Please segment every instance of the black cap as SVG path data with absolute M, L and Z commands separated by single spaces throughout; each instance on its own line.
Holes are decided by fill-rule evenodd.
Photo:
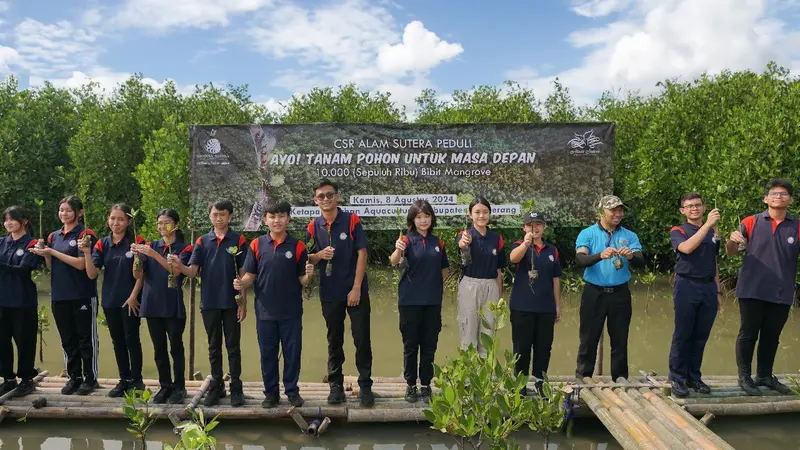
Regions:
M 546 224 L 547 222 L 544 214 L 540 212 L 533 211 L 525 214 L 523 218 L 523 223 L 528 224 L 537 221 L 541 222 Z

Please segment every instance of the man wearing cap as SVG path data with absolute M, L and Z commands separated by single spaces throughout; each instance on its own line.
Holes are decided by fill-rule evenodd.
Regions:
M 515 367 L 516 373 L 528 375 L 531 364 L 531 350 L 533 350 L 533 374 L 536 379 L 536 388 L 541 392 L 543 374 L 548 370 L 554 333 L 554 326 L 560 319 L 560 277 L 562 273 L 558 251 L 556 247 L 544 241 L 542 236 L 546 226 L 546 219 L 541 212 L 528 212 L 523 218 L 523 229 L 525 233 L 523 240 L 513 243 L 510 255 L 510 262 L 516 265 L 516 272 L 512 289 L 510 302 L 513 350 L 518 357 Z M 527 389 L 523 387 L 522 395 L 527 395 Z
M 716 317 L 717 312 L 722 303 L 721 291 L 719 287 L 717 256 L 720 249 L 720 243 L 716 235 L 715 225 L 721 216 L 716 208 L 710 211 L 704 223 L 703 218 L 706 208 L 700 193 L 686 193 L 681 198 L 680 212 L 686 217 L 686 222 L 670 229 L 670 238 L 676 257 L 674 291 L 674 330 L 669 358 L 669 379 L 672 385 L 672 391 L 678 397 L 689 396 L 689 387 L 702 394 L 708 394 L 711 390 L 701 379 L 701 366 L 704 350 Z
M 631 298 L 628 282 L 631 276 L 629 266 L 643 267 L 645 263 L 640 242 L 635 233 L 619 225 L 624 216 L 624 204 L 616 195 L 603 196 L 598 206 L 601 210 L 598 222 L 580 232 L 576 241 L 576 264 L 578 268 L 585 268 L 583 276 L 585 284 L 581 300 L 579 333 L 580 341 L 577 359 L 576 377 L 581 378 L 593 376 L 597 353 L 597 347 L 607 317 L 611 351 L 611 375 L 614 380 L 628 377 L 627 344 L 632 311 Z

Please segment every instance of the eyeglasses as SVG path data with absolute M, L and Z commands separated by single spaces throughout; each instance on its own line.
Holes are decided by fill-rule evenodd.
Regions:
M 690 205 L 685 205 L 684 204 L 683 209 L 692 210 L 698 210 L 702 208 L 703 206 L 703 204 L 692 204 Z
M 315 198 L 319 200 L 330 199 L 328 200 L 333 199 L 333 197 L 337 194 L 334 192 L 329 192 L 325 193 L 321 193 L 316 195 Z
M 769 197 L 776 198 L 784 197 L 788 197 L 791 195 L 787 192 L 769 192 L 768 195 Z

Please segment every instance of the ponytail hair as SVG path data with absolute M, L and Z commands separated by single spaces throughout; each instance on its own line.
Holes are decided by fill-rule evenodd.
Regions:
M 27 212 L 23 206 L 14 205 L 5 209 L 3 213 L 3 218 L 9 218 L 20 223 L 23 227 L 26 233 L 32 236 L 33 234 L 31 223 Z
M 109 210 L 109 215 L 114 210 L 119 210 L 123 212 L 127 217 L 129 222 L 125 232 L 125 236 L 130 242 L 135 243 L 136 235 L 135 237 L 131 225 L 134 219 L 130 216 L 132 215 L 130 207 L 124 203 L 115 203 Z
M 176 210 L 169 208 L 165 208 L 158 213 L 157 218 L 162 216 L 166 216 L 173 220 L 176 224 L 176 228 L 175 233 L 176 237 L 176 241 L 180 241 L 185 242 L 185 236 L 183 232 L 178 225 L 179 223 L 179 216 Z

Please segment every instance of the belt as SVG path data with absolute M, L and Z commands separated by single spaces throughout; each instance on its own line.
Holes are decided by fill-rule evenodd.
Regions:
M 710 282 L 714 281 L 714 277 L 713 276 L 707 277 L 696 277 L 679 274 L 677 274 L 678 277 L 690 280 L 697 281 L 706 282 Z
M 586 284 L 604 293 L 614 293 L 628 288 L 628 282 L 619 285 L 613 286 L 601 286 L 586 282 Z

